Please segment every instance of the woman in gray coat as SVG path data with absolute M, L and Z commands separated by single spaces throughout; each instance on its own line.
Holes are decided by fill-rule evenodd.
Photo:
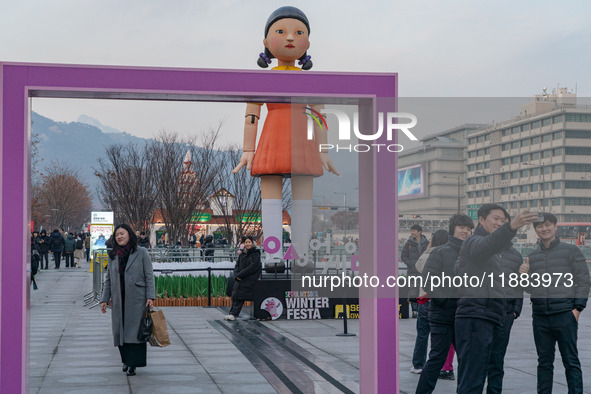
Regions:
M 155 287 L 151 260 L 145 248 L 137 247 L 137 236 L 127 224 L 121 224 L 115 227 L 115 241 L 112 249 L 109 253 L 110 260 L 108 265 L 100 307 L 102 312 L 106 313 L 108 301 L 112 302 L 112 327 L 114 346 L 118 346 L 123 364 L 123 372 L 127 372 L 127 375 L 135 375 L 135 368 L 146 366 L 146 342 L 141 342 L 137 340 L 138 331 L 146 306 L 153 307 L 153 301 L 155 297 Z

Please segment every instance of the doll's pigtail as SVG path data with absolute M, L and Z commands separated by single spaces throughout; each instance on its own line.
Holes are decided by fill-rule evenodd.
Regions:
M 302 57 L 298 59 L 298 64 L 302 66 L 302 70 L 308 70 L 312 68 L 313 64 L 311 60 L 311 56 L 309 54 L 308 56 L 306 51 Z
M 264 50 L 266 51 L 259 54 L 259 58 L 257 60 L 257 64 L 262 68 L 268 68 L 269 64 L 271 64 L 271 60 L 267 54 L 265 52 L 268 50 Z

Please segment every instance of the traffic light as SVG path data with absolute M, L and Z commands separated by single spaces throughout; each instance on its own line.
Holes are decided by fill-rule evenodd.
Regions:
M 415 214 L 413 214 L 413 218 L 421 218 L 421 215 Z

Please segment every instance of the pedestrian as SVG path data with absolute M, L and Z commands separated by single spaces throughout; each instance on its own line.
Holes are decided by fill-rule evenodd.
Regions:
M 195 248 L 195 246 L 197 242 L 197 238 L 195 233 L 191 233 L 189 236 L 189 242 L 190 248 Z
M 213 258 L 215 250 L 215 246 L 213 242 L 214 237 L 211 234 L 206 236 L 204 240 L 204 244 L 202 244 L 202 252 L 205 257 L 206 262 L 207 261 L 213 261 Z
M 519 286 L 510 286 L 506 285 L 503 289 L 504 293 L 505 311 L 502 324 L 495 326 L 494 330 L 491 356 L 488 368 L 487 377 L 487 394 L 499 394 L 503 392 L 504 363 L 504 359 L 509 342 L 511 330 L 514 322 L 521 314 L 523 302 L 523 287 Z M 523 262 L 523 257 L 511 244 L 500 252 L 500 261 L 503 274 L 505 278 L 509 278 L 513 275 L 519 274 L 519 269 Z
M 420 374 L 426 361 L 428 344 L 430 329 L 428 313 L 429 301 L 425 298 L 418 302 L 418 316 L 416 324 L 416 329 L 417 333 L 413 353 L 411 373 Z M 446 230 L 437 230 L 434 234 L 425 251 L 419 258 L 415 264 L 418 274 L 421 273 L 427 259 L 433 249 L 446 243 L 448 239 L 448 234 Z
M 149 237 L 147 237 L 145 232 L 143 231 L 141 231 L 138 240 L 138 246 L 140 246 L 148 249 L 151 248 L 151 243 L 150 245 Z
M 82 239 L 80 234 L 76 234 L 75 237 L 74 263 L 78 268 L 81 268 L 82 264 L 82 260 L 85 258 L 84 242 Z
M 223 318 L 233 322 L 239 315 L 245 300 L 252 300 L 254 287 L 262 271 L 260 250 L 256 248 L 253 237 L 248 235 L 245 241 L 244 252 L 239 256 L 235 265 L 234 272 L 235 281 L 232 292 L 232 305 L 229 314 Z
M 61 255 L 64 249 L 64 237 L 60 234 L 60 230 L 54 229 L 50 237 L 50 249 L 53 253 L 55 266 L 54 269 L 60 269 Z
M 41 230 L 40 235 L 37 241 L 37 249 L 39 253 L 40 257 L 40 269 L 43 269 L 43 262 L 45 259 L 45 269 L 48 269 L 49 257 L 48 257 L 50 245 L 50 238 L 47 234 L 45 230 Z
M 473 235 L 466 239 L 462 244 L 456 267 L 456 275 L 469 278 L 469 281 L 459 288 L 455 324 L 456 349 L 458 360 L 458 385 L 457 390 L 459 394 L 483 392 L 492 350 L 495 327 L 503 324 L 505 317 L 505 307 L 502 277 L 502 267 L 503 251 L 511 246 L 511 241 L 519 228 L 530 224 L 537 218 L 537 214 L 524 210 L 511 221 L 506 209 L 497 204 L 488 203 L 482 205 L 478 211 L 478 224 Z M 490 281 L 477 286 L 472 285 L 474 277 L 478 280 L 491 277 Z
M 90 262 L 90 242 L 91 240 L 90 233 L 87 233 L 84 239 L 84 245 L 86 253 L 86 261 L 89 262 Z
M 559 349 L 564 367 L 569 393 L 583 393 L 583 379 L 577 346 L 579 318 L 587 303 L 591 282 L 585 258 L 577 246 L 561 242 L 557 235 L 557 219 L 552 213 L 544 213 L 544 222 L 537 221 L 532 224 L 539 239 L 538 248 L 529 254 L 525 264 L 520 272 L 529 273 L 530 285 L 527 290 L 531 295 L 534 340 L 538 357 L 537 378 L 537 393 L 551 393 L 553 386 L 553 374 L 556 343 Z M 535 279 L 544 276 L 553 278 L 550 286 L 535 286 Z
M 137 246 L 137 236 L 127 224 L 119 224 L 115 229 L 113 247 L 109 252 L 109 259 L 100 306 L 102 313 L 106 313 L 108 303 L 111 302 L 112 331 L 114 346 L 118 347 L 123 365 L 122 370 L 131 376 L 136 374 L 136 368 L 146 366 L 146 342 L 137 341 L 138 332 L 146 307 L 153 307 L 153 301 L 155 297 L 155 286 L 151 259 L 146 249 Z
M 419 274 L 415 266 L 417 261 L 421 255 L 427 248 L 429 242 L 426 237 L 422 233 L 422 226 L 416 224 L 411 227 L 411 237 L 405 244 L 401 252 L 401 260 L 407 267 L 407 276 L 416 276 Z M 408 296 L 411 303 L 412 313 L 413 318 L 418 318 L 418 305 L 416 299 L 419 294 L 419 287 L 415 286 L 408 289 Z
M 65 240 L 64 243 L 65 267 L 74 267 L 74 252 L 76 245 L 76 240 L 73 234 L 68 232 Z
M 428 316 L 431 329 L 431 347 L 428 360 L 423 368 L 415 393 L 432 393 L 437 383 L 438 378 L 454 380 L 453 365 L 455 334 L 454 326 L 457 301 L 455 288 L 449 286 L 445 287 L 430 287 L 431 282 L 425 282 L 425 290 L 430 298 Z M 455 266 L 463 241 L 471 235 L 474 225 L 471 218 L 463 214 L 457 214 L 450 217 L 449 234 L 446 244 L 431 251 L 422 271 L 422 275 L 425 280 L 432 277 L 453 276 Z

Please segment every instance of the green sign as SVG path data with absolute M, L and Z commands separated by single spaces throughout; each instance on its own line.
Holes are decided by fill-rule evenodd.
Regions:
M 247 212 L 245 213 L 236 215 L 235 218 L 237 222 L 246 223 L 260 223 L 262 219 L 261 217 L 261 213 L 257 212 Z
M 208 222 L 210 219 L 211 221 L 211 214 L 209 213 L 194 213 L 191 219 L 192 222 Z

